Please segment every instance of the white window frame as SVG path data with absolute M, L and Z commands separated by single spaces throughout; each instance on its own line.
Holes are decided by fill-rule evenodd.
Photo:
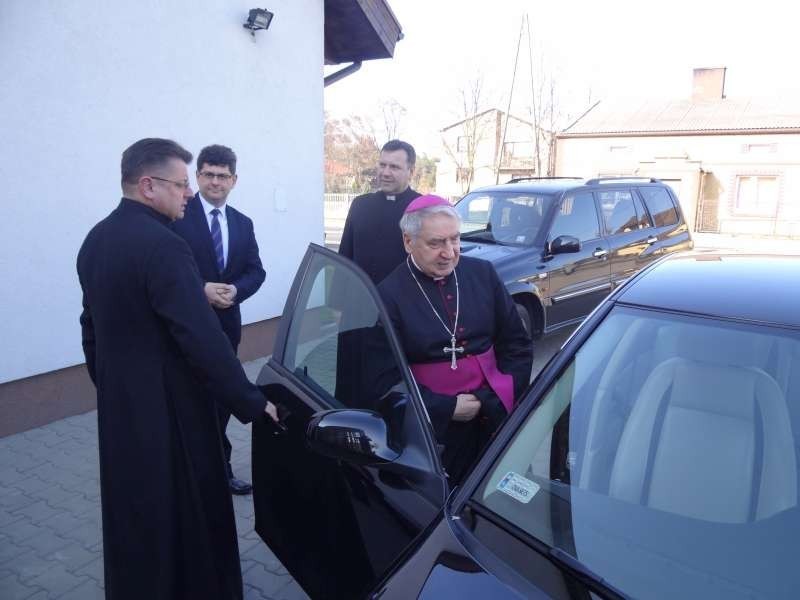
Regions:
M 736 176 L 735 195 L 733 204 L 734 214 L 738 216 L 773 217 L 777 214 L 780 202 L 780 177 L 776 174 L 741 174 Z M 767 192 L 762 189 L 761 181 L 772 180 L 774 187 L 774 198 L 762 200 L 761 196 Z M 754 185 L 754 199 L 742 198 L 742 187 L 747 183 Z

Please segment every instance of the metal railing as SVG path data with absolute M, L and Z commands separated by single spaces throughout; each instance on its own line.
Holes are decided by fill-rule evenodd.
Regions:
M 338 249 L 345 221 L 352 201 L 358 194 L 350 193 L 324 193 L 324 231 L 325 245 L 329 248 L 334 250 Z
M 326 220 L 330 214 L 331 217 L 337 217 L 343 213 L 341 218 L 345 218 L 348 210 L 352 201 L 358 194 L 348 193 L 324 193 L 324 212 Z
M 324 236 L 326 246 L 334 250 L 338 248 L 347 215 L 351 204 L 354 198 L 361 194 L 349 193 L 324 193 Z M 462 196 L 445 196 L 452 204 L 459 200 Z

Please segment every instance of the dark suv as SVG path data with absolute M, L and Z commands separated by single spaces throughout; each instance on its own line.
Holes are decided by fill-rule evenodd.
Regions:
M 515 179 L 506 184 L 481 188 L 467 195 L 454 206 L 462 218 L 462 253 L 491 261 L 516 303 L 526 328 L 535 336 L 549 333 L 561 327 L 580 322 L 610 292 L 638 271 L 665 253 L 692 248 L 693 243 L 678 201 L 667 185 L 654 178 L 605 178 L 586 180 L 575 178 Z

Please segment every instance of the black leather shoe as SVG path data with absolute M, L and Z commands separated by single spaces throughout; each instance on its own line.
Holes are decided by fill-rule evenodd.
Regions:
M 229 486 L 232 494 L 237 495 L 249 495 L 252 491 L 252 485 L 245 481 L 233 477 L 229 479 Z

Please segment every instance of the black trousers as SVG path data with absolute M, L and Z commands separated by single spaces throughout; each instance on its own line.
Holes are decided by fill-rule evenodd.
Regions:
M 498 396 L 489 388 L 482 388 L 473 393 L 481 400 L 481 408 L 477 416 L 469 422 L 450 421 L 445 437 L 445 445 L 442 457 L 442 462 L 449 476 L 451 486 L 460 483 L 470 469 L 477 458 L 502 424 L 508 413 Z
M 231 416 L 230 412 L 226 406 L 218 402 L 216 403 L 218 420 L 225 459 L 227 475 L 229 479 L 233 477 L 231 462 L 232 445 L 226 433 L 227 426 Z M 232 342 L 232 347 L 235 354 L 238 352 L 238 345 Z
M 226 407 L 219 403 L 217 403 L 217 413 L 219 424 L 221 437 L 225 459 L 227 474 L 229 479 L 233 477 L 231 462 L 232 445 L 226 433 L 226 429 L 231 415 L 230 411 Z

